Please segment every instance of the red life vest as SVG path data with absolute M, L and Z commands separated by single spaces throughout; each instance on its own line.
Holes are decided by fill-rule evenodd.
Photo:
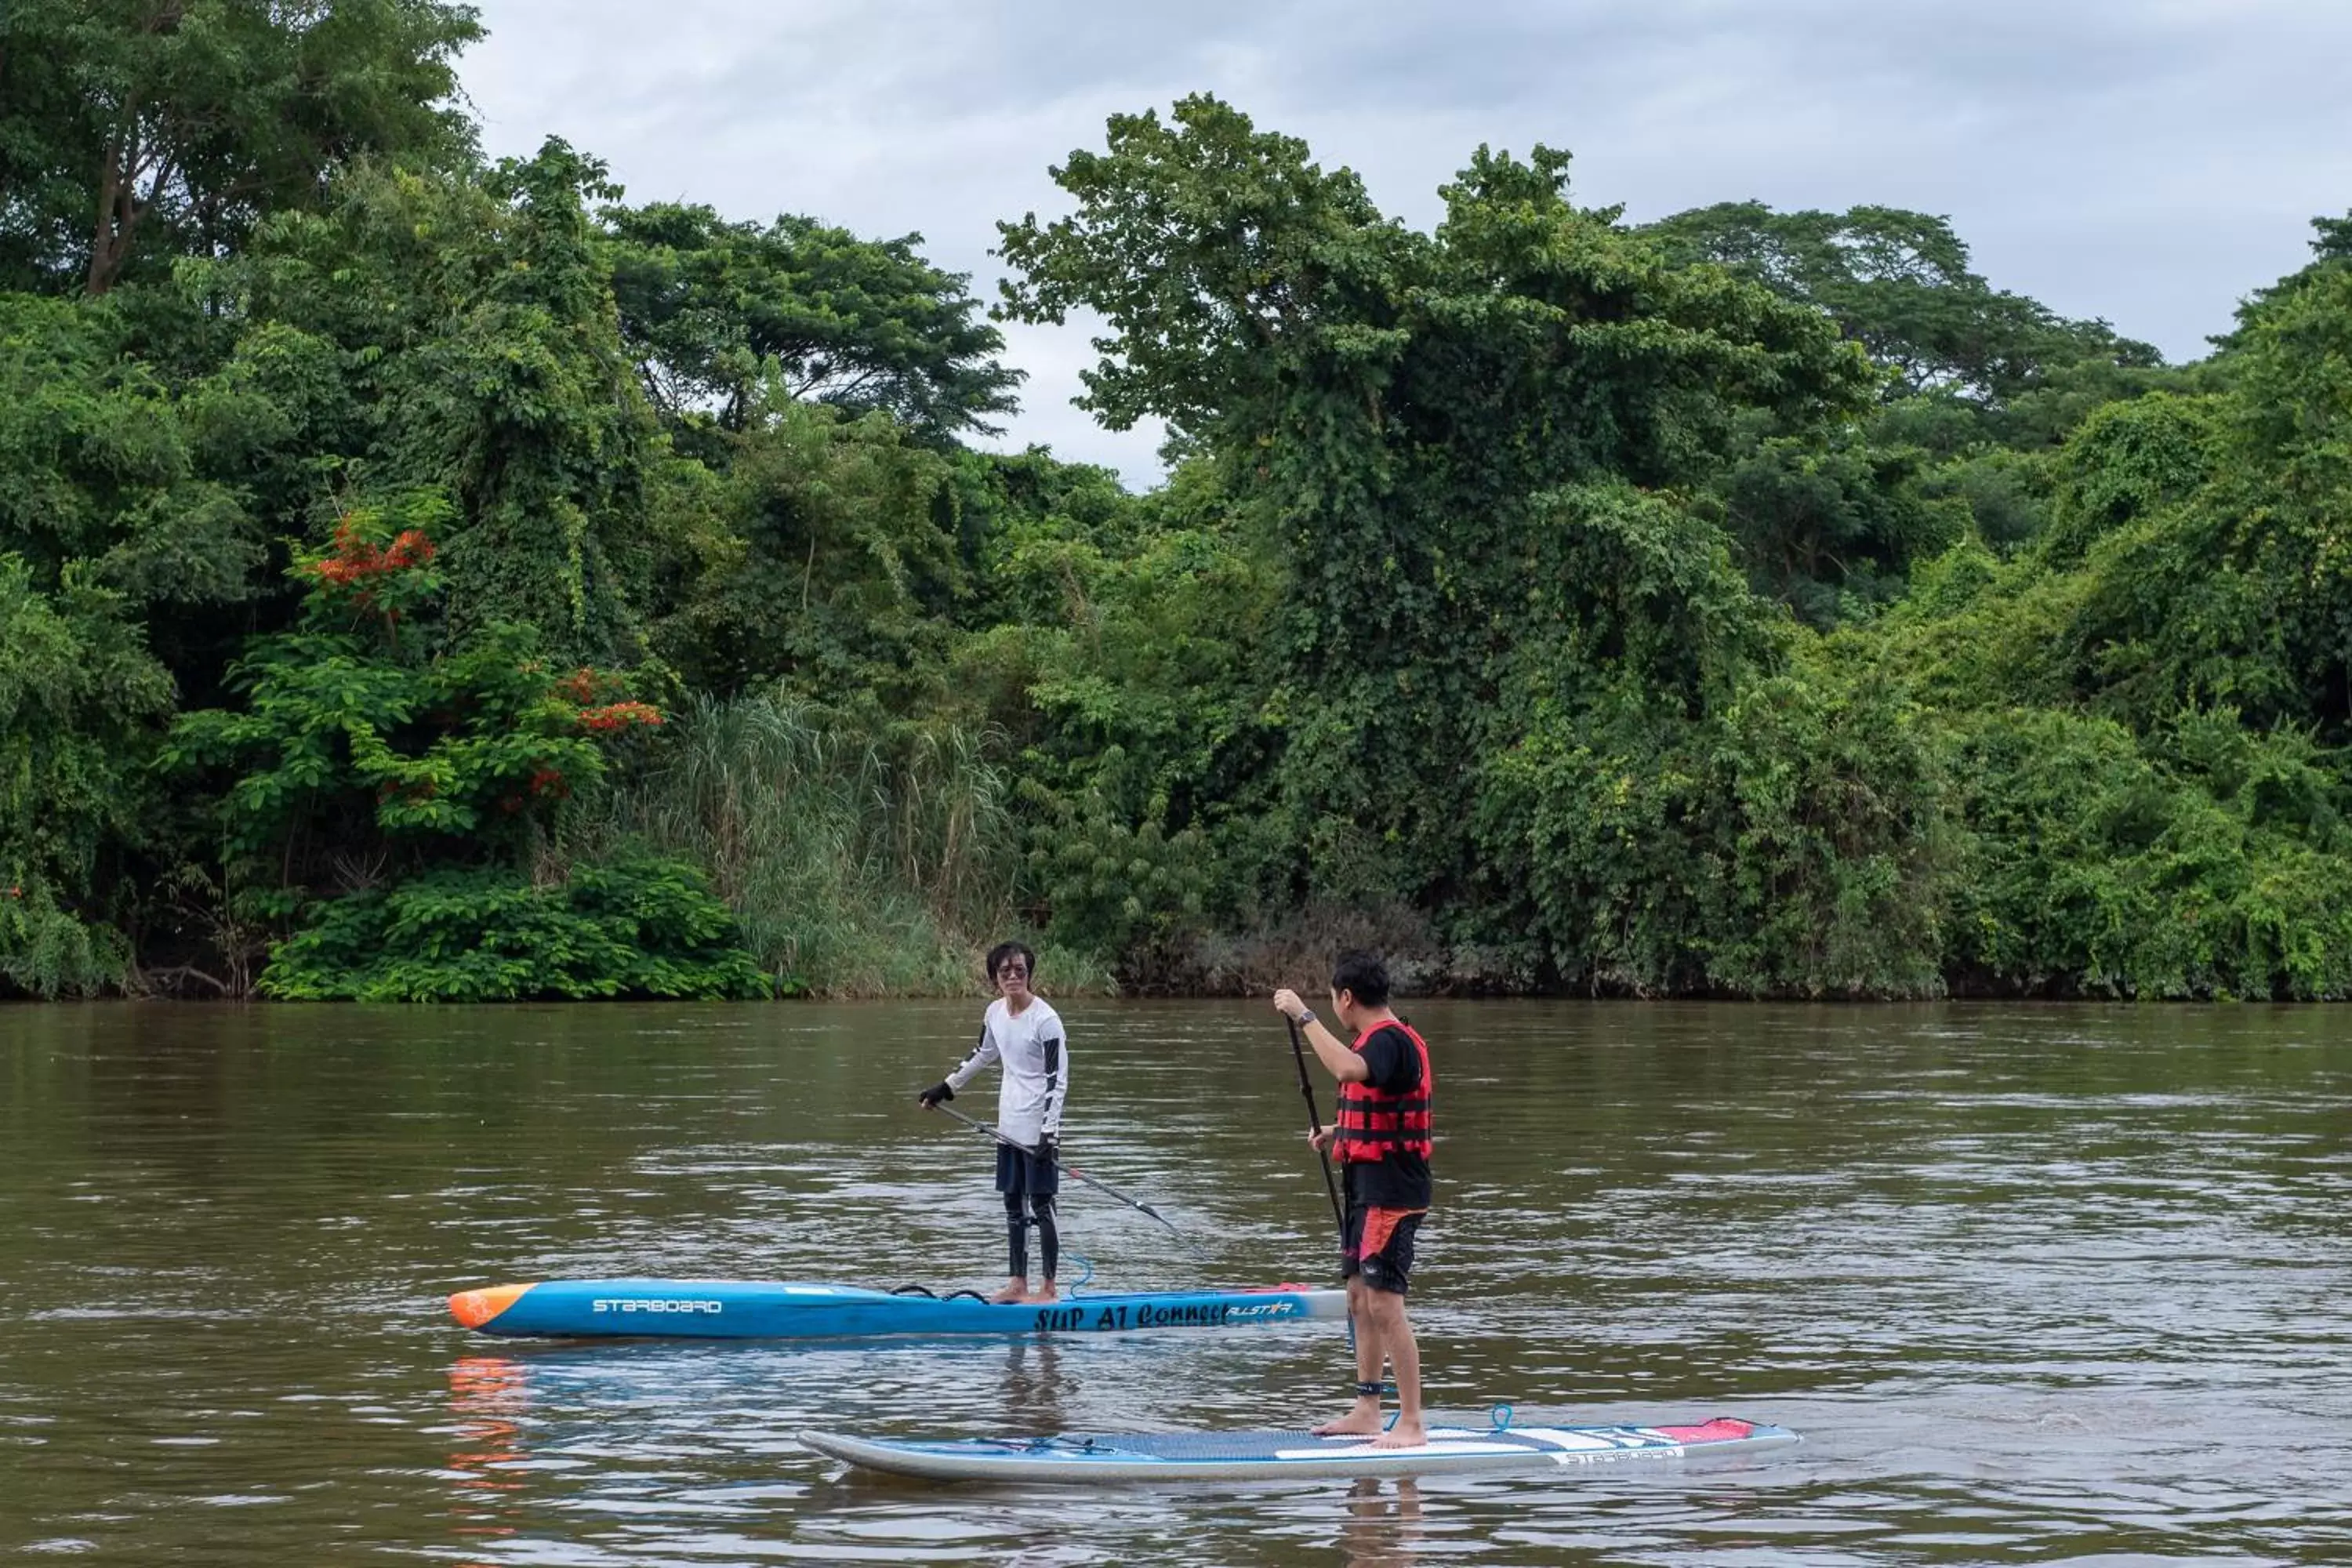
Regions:
M 1360 1055 L 1368 1040 L 1381 1029 L 1393 1027 L 1407 1037 L 1419 1056 L 1420 1079 L 1418 1086 L 1402 1096 L 1377 1089 L 1370 1082 L 1344 1081 L 1339 1089 L 1333 1152 L 1341 1163 L 1375 1163 L 1398 1151 L 1428 1158 L 1433 1151 L 1431 1109 L 1433 1080 L 1427 1044 L 1411 1026 L 1397 1019 L 1375 1024 L 1362 1032 L 1349 1048 Z

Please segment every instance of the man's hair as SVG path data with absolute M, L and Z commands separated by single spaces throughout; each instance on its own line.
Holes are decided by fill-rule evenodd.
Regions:
M 1391 983 L 1385 965 L 1378 955 L 1364 950 L 1352 950 L 1340 953 L 1335 962 L 1329 987 L 1335 992 L 1349 992 L 1358 1005 L 1374 1007 L 1385 1006 L 1390 997 Z
M 1006 942 L 994 946 L 986 956 L 986 976 L 992 983 L 996 980 L 1003 966 L 1011 958 L 1017 956 L 1022 959 L 1029 976 L 1034 977 L 1037 967 L 1034 951 L 1025 944 L 1018 942 Z

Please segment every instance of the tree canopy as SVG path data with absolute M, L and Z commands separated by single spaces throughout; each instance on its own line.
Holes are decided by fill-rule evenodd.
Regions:
M 449 75 L 475 15 L 426 1 L 25 5 L 0 13 L 0 990 L 440 1000 L 954 989 L 990 939 L 1026 931 L 1066 983 L 1202 990 L 1262 985 L 1343 941 L 1381 944 L 1412 986 L 1649 994 L 2326 996 L 2352 994 L 2352 586 L 2339 522 L 2352 512 L 2352 219 L 2321 218 L 2310 265 L 2246 297 L 2236 328 L 2193 366 L 1989 282 L 1947 219 L 1886 206 L 1788 214 L 1734 201 L 1640 226 L 1574 199 L 1564 151 L 1470 149 L 1426 229 L 1380 211 L 1356 175 L 1212 96 L 1120 116 L 1055 170 L 1062 207 L 1002 225 L 998 321 L 1097 323 L 1085 404 L 1108 426 L 1166 421 L 1169 478 L 1146 494 L 1047 452 L 982 449 L 1016 405 L 999 324 L 919 241 L 674 203 L 633 207 L 594 155 L 551 139 L 530 158 L 481 158 Z
M 332 172 L 367 153 L 442 163 L 471 154 L 473 126 L 454 106 L 456 55 L 482 35 L 475 7 L 436 0 L 14 0 L 0 16 L 0 280 L 23 289 L 76 284 L 93 296 L 110 291 L 141 261 L 233 250 L 266 213 L 316 201 Z
M 705 414 L 730 432 L 742 432 L 761 410 L 782 400 L 819 402 L 856 414 L 884 412 L 931 442 L 999 432 L 990 420 L 1011 411 L 1021 374 L 997 361 L 1003 341 L 965 289 L 966 278 L 933 268 L 919 255 L 919 235 L 876 243 L 805 217 L 783 216 L 766 226 L 725 222 L 709 206 L 659 205 L 609 210 L 610 263 L 623 331 L 657 405 L 674 423 Z

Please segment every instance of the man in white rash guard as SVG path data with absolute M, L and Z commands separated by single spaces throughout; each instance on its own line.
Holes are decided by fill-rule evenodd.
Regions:
M 991 1300 L 1001 1303 L 1055 1301 L 1058 1247 L 1054 1201 L 1058 1191 L 1057 1143 L 1067 1085 L 1067 1062 L 1063 1023 L 1051 1005 L 1029 989 L 1035 965 L 1033 951 L 1018 942 L 1001 943 L 987 955 L 987 972 L 1001 994 L 986 1011 L 977 1047 L 946 1079 L 918 1096 L 927 1109 L 950 1099 L 992 1061 L 1003 1066 L 999 1106 L 996 1181 L 1007 1215 L 1010 1279 Z M 1040 1235 L 1043 1282 L 1034 1292 L 1028 1286 L 1027 1230 L 1033 1224 Z

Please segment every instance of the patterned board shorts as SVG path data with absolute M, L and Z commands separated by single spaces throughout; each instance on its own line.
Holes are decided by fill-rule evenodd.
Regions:
M 1343 1279 L 1360 1275 L 1367 1288 L 1401 1295 L 1408 1292 L 1416 1232 L 1426 1211 L 1351 1205 L 1347 1212 L 1341 1270 Z

